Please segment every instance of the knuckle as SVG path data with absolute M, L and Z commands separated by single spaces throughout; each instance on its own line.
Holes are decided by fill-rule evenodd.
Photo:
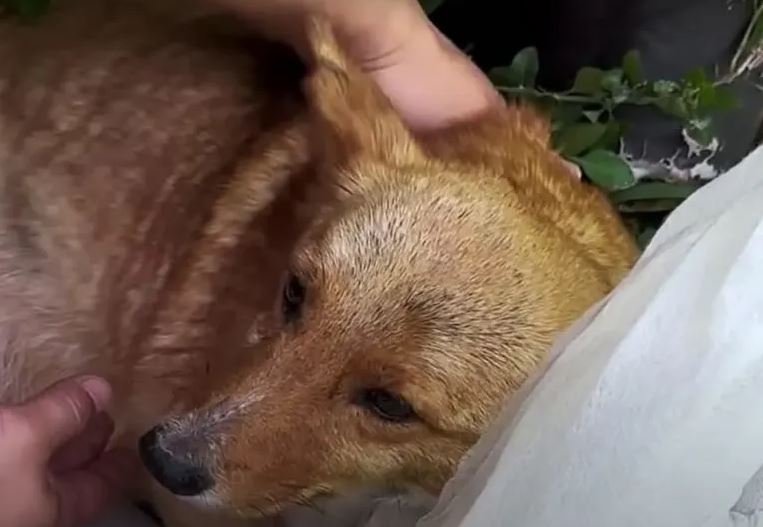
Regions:
M 94 405 L 89 395 L 82 387 L 75 383 L 65 382 L 57 386 L 43 395 L 40 401 L 40 407 L 39 418 L 47 421 L 47 426 L 64 427 L 71 425 L 83 425 L 89 420 Z

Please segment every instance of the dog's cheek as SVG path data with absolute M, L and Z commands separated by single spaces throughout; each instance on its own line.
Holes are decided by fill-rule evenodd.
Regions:
M 274 431 L 271 435 L 264 427 L 254 428 L 249 424 L 246 430 L 238 432 L 236 439 L 221 449 L 223 461 L 221 465 L 221 492 L 232 508 L 248 515 L 274 514 L 291 504 L 301 503 L 312 494 L 314 488 L 323 488 L 327 482 L 327 475 L 324 471 L 324 454 L 329 447 L 309 433 L 309 423 L 305 423 L 305 429 L 291 429 L 286 438 L 274 430 L 279 427 L 268 427 Z M 250 436 L 246 438 L 247 430 Z

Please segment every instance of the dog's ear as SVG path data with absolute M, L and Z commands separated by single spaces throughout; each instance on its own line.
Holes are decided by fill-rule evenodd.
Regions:
M 461 122 L 456 122 L 445 128 L 420 135 L 419 139 L 427 153 L 439 158 L 473 161 L 504 157 L 514 144 L 523 145 L 528 142 L 547 146 L 550 142 L 551 133 L 547 121 L 529 106 L 497 105 L 480 114 L 472 116 Z
M 415 140 L 390 102 L 371 79 L 349 60 L 339 46 L 329 25 L 324 19 L 309 20 L 308 29 L 309 42 L 313 57 L 313 71 L 307 82 L 307 96 L 312 109 L 321 146 L 335 162 L 355 155 L 380 157 L 389 162 L 406 164 L 421 155 Z

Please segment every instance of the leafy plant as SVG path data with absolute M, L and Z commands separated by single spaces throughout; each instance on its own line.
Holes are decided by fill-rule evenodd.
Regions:
M 697 185 L 676 186 L 668 183 L 657 184 L 637 181 L 628 162 L 620 155 L 622 138 L 627 124 L 619 120 L 618 109 L 627 106 L 653 106 L 681 122 L 688 136 L 699 145 L 708 146 L 714 141 L 712 117 L 718 112 L 734 108 L 737 102 L 732 92 L 721 82 L 711 81 L 702 69 L 694 70 L 678 82 L 664 80 L 650 81 L 645 79 L 640 54 L 633 50 L 624 56 L 621 66 L 610 70 L 588 67 L 580 69 L 571 87 L 563 92 L 548 92 L 537 87 L 535 83 L 539 68 L 537 52 L 531 47 L 518 52 L 510 65 L 494 69 L 489 76 L 498 89 L 510 99 L 531 100 L 551 117 L 554 146 L 565 158 L 579 166 L 586 177 L 593 183 L 609 193 L 624 213 L 638 211 L 631 201 L 648 201 L 653 209 L 655 202 L 677 204 L 694 190 Z M 637 235 L 645 239 L 637 226 Z M 634 191 L 623 195 L 628 188 Z
M 631 222 L 640 243 L 646 243 L 667 214 L 700 186 L 698 182 L 661 182 L 637 180 L 627 159 L 622 155 L 622 139 L 628 124 L 620 119 L 621 109 L 628 106 L 647 106 L 656 108 L 681 123 L 691 148 L 717 148 L 713 130 L 713 116 L 736 107 L 737 101 L 727 85 L 737 77 L 763 64 L 763 0 L 755 0 L 754 13 L 727 73 L 716 80 L 709 78 L 704 70 L 697 69 L 678 81 L 646 79 L 638 50 L 625 54 L 619 67 L 607 70 L 591 67 L 581 68 L 569 89 L 561 92 L 544 91 L 535 85 L 540 67 L 537 50 L 529 47 L 520 51 L 508 66 L 496 68 L 488 73 L 494 84 L 508 99 L 530 100 L 547 112 L 551 120 L 554 146 L 568 160 L 578 165 L 587 179 L 608 193 L 627 221 Z M 440 6 L 444 0 L 420 0 L 429 14 Z
M 549 112 L 552 119 L 555 145 L 564 156 L 573 161 L 588 160 L 580 166 L 591 180 L 609 190 L 616 190 L 636 183 L 632 177 L 628 180 L 618 172 L 630 169 L 624 160 L 611 180 L 602 180 L 600 175 L 591 172 L 604 162 L 612 170 L 617 162 L 600 152 L 618 151 L 625 125 L 618 120 L 616 109 L 627 105 L 644 106 L 652 105 L 683 122 L 692 138 L 700 144 L 707 145 L 712 141 L 712 117 L 716 112 L 735 108 L 736 102 L 733 93 L 726 87 L 710 80 L 701 68 L 692 72 L 679 82 L 661 80 L 645 81 L 639 53 L 635 50 L 625 55 L 621 67 L 609 70 L 585 67 L 579 71 L 571 88 L 561 93 L 543 91 L 535 86 L 534 79 L 538 71 L 537 54 L 531 47 L 518 53 L 510 66 L 493 69 L 490 76 L 497 88 L 510 98 L 530 99 Z

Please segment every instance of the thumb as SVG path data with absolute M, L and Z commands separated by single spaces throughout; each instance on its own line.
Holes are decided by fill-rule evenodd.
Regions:
M 49 456 L 68 441 L 84 431 L 92 417 L 106 408 L 111 398 L 111 389 L 108 383 L 101 378 L 88 376 L 63 380 L 55 384 L 21 405 L 15 408 L 16 417 L 24 422 L 32 437 L 37 439 L 35 448 L 40 448 L 39 455 Z

